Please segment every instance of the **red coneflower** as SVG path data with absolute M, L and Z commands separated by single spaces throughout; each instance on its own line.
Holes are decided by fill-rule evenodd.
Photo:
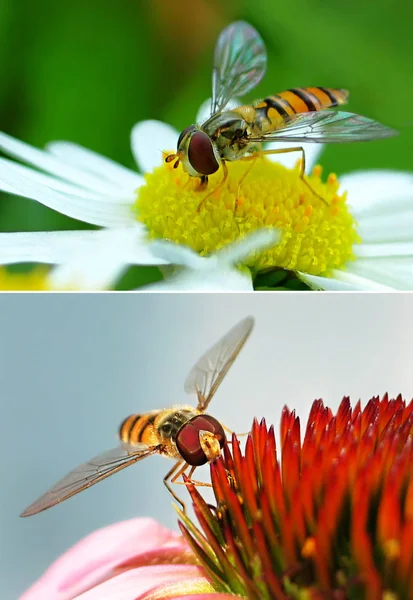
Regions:
M 281 459 L 278 455 L 273 427 L 268 428 L 264 419 L 259 423 L 255 420 L 243 454 L 234 434 L 231 449 L 225 447 L 224 456 L 210 467 L 216 506 L 212 507 L 205 502 L 194 485 L 187 482 L 201 530 L 197 529 L 185 515 L 181 513 L 181 531 L 218 590 L 237 594 L 251 599 L 338 599 L 413 599 L 413 401 L 408 404 L 399 396 L 394 400 L 384 399 L 372 398 L 363 411 L 359 401 L 352 410 L 348 397 L 343 399 L 336 415 L 319 400 L 313 403 L 303 441 L 301 437 L 300 421 L 294 412 L 284 407 L 281 424 Z

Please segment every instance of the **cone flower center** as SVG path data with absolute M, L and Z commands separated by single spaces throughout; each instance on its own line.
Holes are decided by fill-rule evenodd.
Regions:
M 188 246 L 202 255 L 207 255 L 259 228 L 273 227 L 281 231 L 281 240 L 275 247 L 250 257 L 245 265 L 256 271 L 276 267 L 318 275 L 329 275 L 332 269 L 343 268 L 347 262 L 354 259 L 353 245 L 359 241 L 354 220 L 346 203 L 346 193 L 339 195 L 339 184 L 334 174 L 329 175 L 325 183 L 321 178 L 321 167 L 315 167 L 306 180 L 310 187 L 301 180 L 298 167 L 290 169 L 263 157 L 258 159 L 252 167 L 250 162 L 237 161 L 228 163 L 228 179 L 222 185 L 222 169 L 210 177 L 207 189 L 200 190 L 199 180 L 189 177 L 180 166 L 175 170 L 172 164 L 164 164 L 145 176 L 146 184 L 139 189 L 136 204 L 138 219 L 148 227 L 151 238 L 163 238 Z M 208 195 L 199 211 L 200 202 Z

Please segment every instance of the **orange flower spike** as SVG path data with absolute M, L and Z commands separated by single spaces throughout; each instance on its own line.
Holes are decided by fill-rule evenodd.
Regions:
M 308 528 L 310 532 L 314 531 L 316 527 L 316 509 L 314 501 L 313 482 L 313 467 L 310 465 L 306 465 L 302 470 L 300 491 L 301 495 L 300 501 L 302 506 L 304 517 Z
M 359 472 L 360 476 L 353 490 L 351 502 L 352 515 L 351 528 L 351 548 L 356 567 L 360 584 L 362 590 L 366 590 L 368 600 L 381 600 L 383 590 L 380 579 L 379 573 L 376 571 L 373 560 L 373 550 L 371 540 L 367 530 L 370 506 L 370 500 L 368 492 L 368 488 L 363 478 L 366 472 Z
M 361 414 L 361 436 L 363 437 L 367 430 L 371 427 L 374 422 L 375 424 L 378 414 L 378 406 L 377 408 L 378 399 L 376 396 L 369 401 L 364 409 Z
M 254 452 L 252 444 L 252 438 L 249 436 L 246 443 L 245 453 L 245 457 L 242 463 L 242 480 L 243 484 L 242 488 L 245 508 L 250 516 L 254 518 L 258 512 L 257 497 L 258 485 L 257 472 L 254 460 Z
M 404 523 L 400 538 L 400 560 L 399 577 L 408 581 L 410 577 L 410 589 L 413 589 L 413 554 L 412 550 L 413 546 L 413 478 L 408 485 L 405 498 L 403 519 Z
M 282 446 L 282 477 L 283 485 L 287 501 L 291 501 L 292 495 L 296 486 L 298 485 L 300 479 L 301 467 L 301 450 L 300 427 L 299 418 L 295 418 L 295 413 L 290 413 L 294 416 L 294 420 L 288 420 L 290 421 L 288 429 L 284 429 L 285 434 Z
M 315 427 L 315 423 L 313 422 L 309 425 L 307 425 L 302 447 L 302 470 L 307 465 L 312 466 L 316 452 L 317 452 L 318 448 L 316 441 Z
M 235 481 L 235 470 L 233 458 L 230 449 L 229 444 L 225 444 L 223 450 L 223 454 L 225 463 L 225 467 L 227 471 L 229 476 Z M 240 443 L 235 433 L 233 432 L 231 442 L 231 447 L 234 447 L 236 444 L 239 448 Z
M 280 432 L 281 448 L 283 445 L 286 437 L 292 429 L 296 416 L 294 411 L 290 411 L 285 405 L 282 410 L 281 420 L 280 425 Z
M 282 472 L 281 470 L 284 494 L 287 506 L 290 506 L 293 492 L 298 481 L 299 473 L 299 453 L 296 445 L 293 441 L 291 434 L 288 433 L 284 441 L 282 448 Z
M 352 412 L 350 401 L 349 397 L 344 397 L 341 402 L 338 409 L 336 417 L 336 431 L 337 435 L 341 436 L 348 427 Z
M 241 489 L 243 485 L 242 476 L 242 464 L 243 458 L 241 452 L 240 445 L 237 439 L 235 444 L 234 441 L 234 437 L 236 440 L 236 436 L 233 436 L 232 451 L 232 455 L 233 459 L 232 464 L 234 471 L 234 476 L 237 482 L 238 488 Z
M 263 464 L 263 487 L 266 492 L 274 522 L 279 526 L 285 515 L 286 511 L 286 507 L 281 476 L 280 465 L 275 459 L 276 456 L 274 431 L 272 426 L 268 433 L 268 452 L 265 454 Z M 271 453 L 273 449 L 275 453 Z
M 244 513 L 244 504 L 243 497 L 241 504 L 239 496 L 242 496 L 242 488 L 239 489 L 239 494 L 236 494 L 228 483 L 227 474 L 225 467 L 222 460 L 217 460 L 211 466 L 211 470 L 214 470 L 222 488 L 224 490 L 223 503 L 227 519 L 240 525 L 237 528 L 237 535 L 245 556 L 253 557 L 255 551 L 253 542 Z
M 270 598 L 286 598 L 282 590 L 282 586 L 279 578 L 275 575 L 270 553 L 266 541 L 262 525 L 254 521 L 252 527 L 256 543 L 257 556 L 258 556 L 262 566 L 263 574 L 263 579 L 268 589 Z
M 383 489 L 378 511 L 377 522 L 377 528 L 378 540 L 385 557 L 389 561 L 393 562 L 393 558 L 398 558 L 399 552 L 399 542 L 401 531 L 400 488 L 400 481 L 396 481 L 396 477 L 388 477 Z
M 252 426 L 251 435 L 253 442 L 254 456 L 255 460 L 255 464 L 261 478 L 260 468 L 263 462 L 266 453 L 267 441 L 268 436 L 267 431 L 266 422 L 263 418 L 259 425 L 258 422 L 255 418 Z
M 294 525 L 290 510 L 285 516 L 280 527 L 280 543 L 282 550 L 284 561 L 284 570 L 295 569 L 299 558 L 298 552 L 300 549 L 296 547 L 294 532 Z
M 308 533 L 306 516 L 304 510 L 304 505 L 302 501 L 303 490 L 302 479 L 299 486 L 298 484 L 293 493 L 291 500 L 291 509 L 290 509 L 293 526 L 294 537 L 299 548 L 301 549 L 305 542 Z
M 339 565 L 335 564 L 334 549 L 337 543 L 336 536 L 340 526 L 340 519 L 346 497 L 346 493 L 348 484 L 346 473 L 346 469 L 341 468 L 342 465 L 337 465 L 329 475 L 326 481 L 324 499 L 322 504 L 318 512 L 318 522 L 315 531 L 315 540 L 317 551 L 314 561 L 320 582 L 325 590 L 330 590 L 335 581 L 331 580 L 334 578 Z

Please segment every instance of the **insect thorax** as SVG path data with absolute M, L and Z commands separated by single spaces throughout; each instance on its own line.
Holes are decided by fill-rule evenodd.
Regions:
M 214 142 L 222 159 L 230 161 L 238 159 L 248 151 L 250 145 L 248 141 L 249 125 L 240 115 L 233 111 L 225 111 L 211 116 L 201 127 Z
M 180 408 L 176 407 L 162 413 L 159 416 L 156 423 L 156 429 L 161 441 L 167 441 L 165 442 L 171 441 L 175 442 L 176 436 L 180 428 L 193 417 L 199 414 L 199 411 L 190 406 Z

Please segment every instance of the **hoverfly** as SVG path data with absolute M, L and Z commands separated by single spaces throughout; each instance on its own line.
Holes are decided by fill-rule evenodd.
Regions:
M 191 370 L 185 382 L 185 392 L 197 394 L 198 403 L 196 407 L 188 405 L 175 405 L 170 408 L 154 410 L 145 414 L 135 414 L 127 417 L 119 427 L 120 446 L 103 453 L 74 469 L 26 509 L 20 516 L 27 517 L 45 510 L 69 498 L 117 472 L 153 454 L 160 454 L 175 460 L 175 464 L 163 479 L 164 484 L 175 499 L 185 508 L 184 504 L 175 494 L 170 485 L 189 469 L 189 479 L 197 467 L 214 461 L 219 456 L 226 441 L 226 437 L 223 426 L 213 417 L 205 413 L 211 400 L 246 341 L 253 327 L 254 321 L 252 317 L 247 317 L 236 325 L 231 330 L 200 358 Z
M 257 31 L 246 22 L 238 21 L 227 26 L 219 36 L 215 48 L 212 81 L 212 97 L 209 118 L 201 125 L 191 125 L 182 131 L 177 142 L 177 152 L 166 157 L 166 163 L 175 160 L 174 168 L 181 162 L 184 170 L 190 177 L 200 177 L 201 188 L 206 187 L 209 175 L 216 173 L 222 164 L 224 174 L 220 187 L 227 180 L 228 172 L 225 161 L 252 160 L 262 155 L 301 151 L 301 177 L 304 183 L 305 161 L 304 149 L 300 145 L 289 148 L 261 150 L 260 143 L 274 141 L 300 143 L 308 142 L 323 143 L 366 141 L 397 135 L 396 131 L 368 118 L 348 112 L 338 112 L 327 109 L 346 103 L 349 95 L 348 90 L 319 87 L 293 88 L 248 105 L 229 107 L 231 98 L 244 95 L 257 85 L 265 73 L 267 58 L 264 42 Z M 209 194 L 201 202 L 198 211 L 202 205 Z

